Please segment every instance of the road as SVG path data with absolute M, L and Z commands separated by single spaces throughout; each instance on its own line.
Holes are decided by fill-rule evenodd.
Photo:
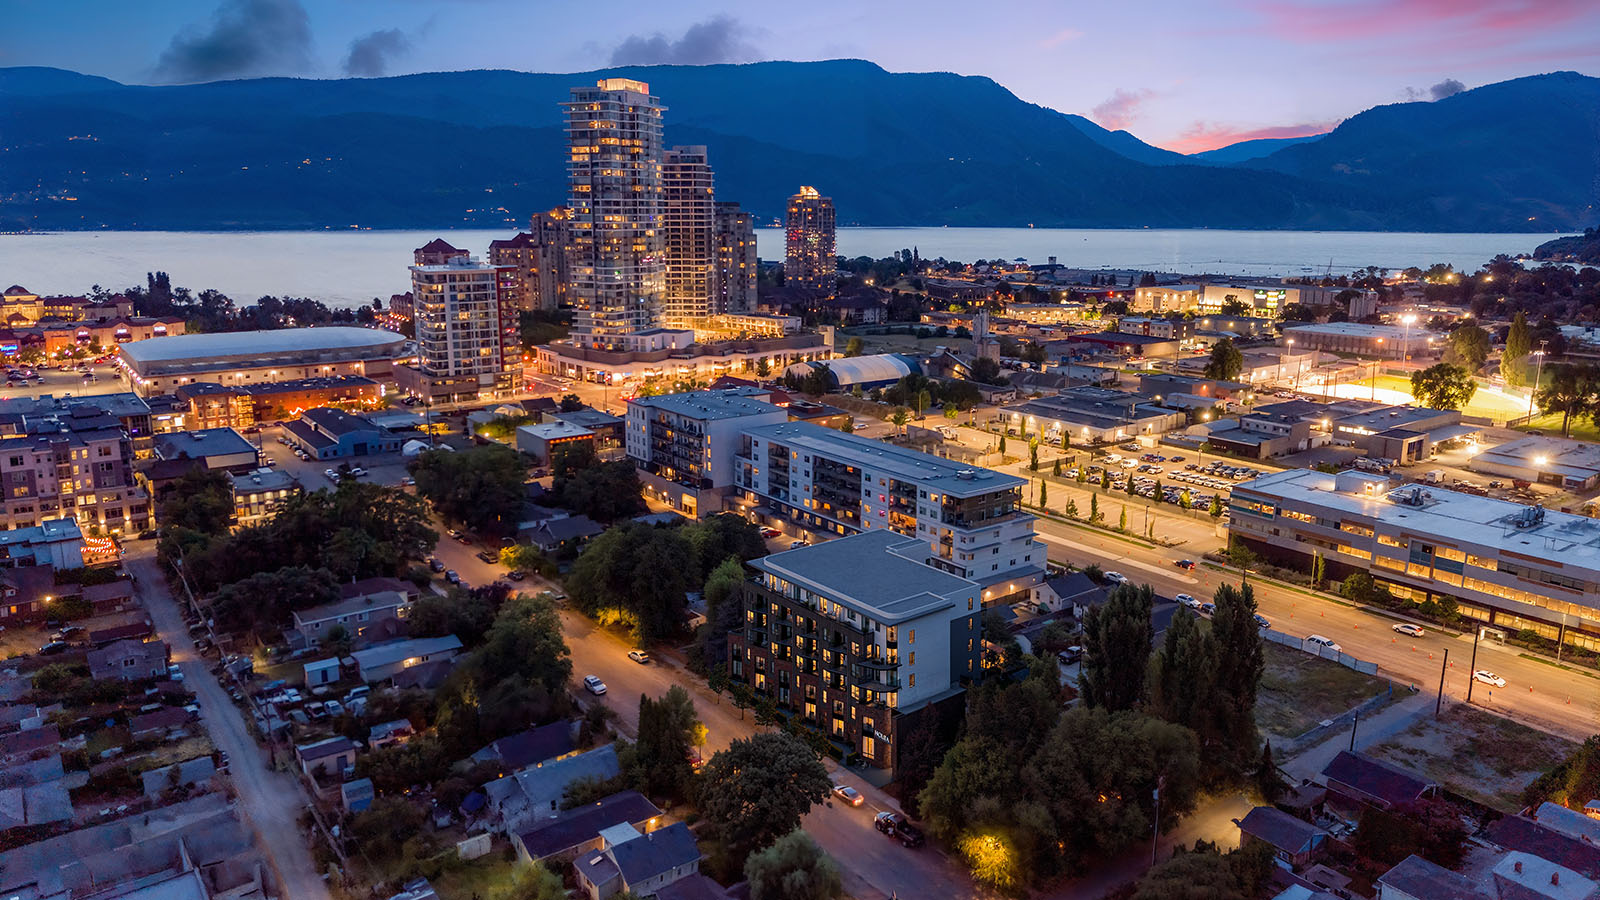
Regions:
M 136 592 L 161 639 L 170 644 L 173 661 L 179 664 L 200 705 L 202 722 L 216 747 L 226 753 L 242 816 L 255 833 L 273 869 L 282 896 L 303 900 L 327 900 L 330 896 L 309 852 L 298 820 L 308 801 L 299 783 L 293 776 L 272 770 L 242 714 L 195 649 L 180 609 L 154 557 L 154 541 L 129 542 L 125 563 L 136 580 Z

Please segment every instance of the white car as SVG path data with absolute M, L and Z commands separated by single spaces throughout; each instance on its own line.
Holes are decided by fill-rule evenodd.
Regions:
M 1504 678 L 1488 670 L 1478 670 L 1473 672 L 1472 676 L 1473 680 L 1501 688 L 1505 687 L 1507 683 Z
M 852 806 L 861 806 L 864 801 L 864 797 L 857 790 L 852 787 L 843 784 L 834 786 L 833 793 L 844 802 Z
M 1305 638 L 1306 641 L 1338 652 L 1342 652 L 1342 647 L 1331 639 L 1317 634 L 1312 634 Z
M 589 675 L 584 678 L 583 683 L 586 690 L 595 695 L 604 695 L 607 690 L 605 683 L 597 676 L 593 675 Z
M 650 663 L 650 658 L 647 652 L 635 649 L 629 651 L 627 655 L 630 660 L 642 665 Z
M 1108 571 L 1103 573 L 1103 578 L 1106 582 L 1117 585 L 1129 584 L 1129 580 L 1126 576 L 1119 572 L 1113 571 Z
M 1192 610 L 1198 610 L 1201 602 L 1191 595 L 1184 593 L 1176 594 L 1175 600 L 1183 606 Z
M 1425 633 L 1424 629 L 1417 625 L 1410 623 L 1400 623 L 1392 626 L 1392 630 L 1397 633 L 1413 637 L 1422 637 Z

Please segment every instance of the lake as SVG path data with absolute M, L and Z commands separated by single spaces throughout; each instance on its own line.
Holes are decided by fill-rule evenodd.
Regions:
M 411 250 L 438 236 L 480 255 L 491 240 L 512 236 L 508 231 L 453 231 L 184 232 L 73 232 L 0 235 L 0 285 L 19 284 L 39 294 L 81 294 L 97 283 L 111 290 L 144 283 L 146 271 L 168 271 L 174 285 L 199 290 L 212 287 L 243 303 L 267 294 L 311 297 L 335 306 L 354 306 L 409 289 Z M 908 227 L 904 228 L 839 228 L 837 242 L 841 255 L 881 257 L 913 246 L 925 257 L 966 261 L 1001 258 L 1043 263 L 1053 256 L 1063 265 L 1078 268 L 1242 275 L 1301 276 L 1331 271 L 1338 274 L 1373 265 L 1392 269 L 1446 263 L 1471 271 L 1499 253 L 1526 253 L 1553 235 L 1183 230 L 1118 230 Z M 782 229 L 757 229 L 762 259 L 781 259 Z

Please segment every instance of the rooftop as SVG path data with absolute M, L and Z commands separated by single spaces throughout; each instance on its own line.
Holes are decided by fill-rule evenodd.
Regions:
M 1284 329 L 1285 337 L 1292 337 L 1299 334 L 1334 336 L 1352 336 L 1400 340 L 1406 337 L 1407 329 L 1401 326 L 1347 322 L 1330 322 L 1299 325 Z M 1411 338 L 1426 338 L 1426 333 L 1423 328 L 1410 329 Z
M 524 425 L 517 428 L 518 433 L 525 433 L 534 438 L 542 440 L 557 440 L 567 438 L 593 437 L 593 432 L 580 426 L 559 420 L 555 420 L 533 425 Z
M 630 790 L 614 794 L 594 803 L 562 812 L 554 818 L 538 820 L 536 826 L 517 835 L 529 855 L 537 859 L 561 852 L 593 839 L 604 829 L 623 823 L 643 822 L 660 815 L 660 810 L 642 795 L 635 791 Z
M 440 637 L 407 639 L 380 645 L 368 649 L 355 651 L 351 655 L 363 669 L 385 666 L 411 658 L 460 649 L 462 645 L 461 640 L 453 634 Z
M 1591 476 L 1600 469 L 1600 444 L 1548 436 L 1529 435 L 1483 450 L 1473 462 L 1526 467 L 1537 466 L 1543 470 L 1582 479 Z
M 961 497 L 980 495 L 1020 487 L 1025 483 L 1023 479 L 991 470 L 963 464 L 907 448 L 804 422 L 783 422 L 747 429 L 745 434 L 786 445 L 792 449 L 808 450 L 836 461 L 857 466 L 874 474 L 886 474 L 902 480 L 914 481 L 922 487 Z
M 237 332 L 189 334 L 154 338 L 120 345 L 120 352 L 134 364 L 170 362 L 217 357 L 264 357 L 298 352 L 303 353 L 338 350 L 368 349 L 376 354 L 404 343 L 407 338 L 396 332 L 352 326 L 331 326 Z
M 1337 781 L 1391 805 L 1414 801 L 1433 785 L 1405 769 L 1357 752 L 1342 750 L 1321 772 L 1328 781 Z
M 326 407 L 319 407 L 305 411 L 300 418 L 326 433 L 336 437 L 350 434 L 377 430 L 376 426 L 363 416 L 356 415 L 337 409 Z
M 693 863 L 702 857 L 693 834 L 686 823 L 678 822 L 617 844 L 610 848 L 610 853 L 627 883 L 633 884 Z
M 245 453 L 255 455 L 256 447 L 234 429 L 225 427 L 190 431 L 172 432 L 155 435 L 153 444 L 156 455 L 164 460 L 184 458 L 196 459 Z
M 629 406 L 666 411 L 689 418 L 709 421 L 781 412 L 778 408 L 766 402 L 767 392 L 757 388 L 736 387 L 722 390 L 669 394 L 628 400 Z
M 979 587 L 976 583 L 917 561 L 927 554 L 927 542 L 885 530 L 872 530 L 751 560 L 750 564 L 760 571 L 794 583 L 829 599 L 848 603 L 867 616 L 888 625 L 925 615 L 954 606 L 958 597 L 977 595 Z
M 1406 896 L 1428 900 L 1489 900 L 1489 895 L 1483 891 L 1475 881 L 1416 856 L 1412 855 L 1378 878 L 1379 887 L 1387 887 Z
M 1326 832 L 1310 823 L 1270 806 L 1259 806 L 1252 809 L 1238 824 L 1241 831 L 1266 842 L 1279 849 L 1295 854 L 1308 851 L 1329 836 Z
M 295 611 L 293 615 L 295 621 L 302 625 L 314 622 L 333 619 L 364 611 L 396 609 L 406 605 L 409 601 L 404 593 L 384 591 L 353 597 L 331 603 Z
M 1442 417 L 1459 420 L 1459 412 L 1408 405 L 1386 407 L 1342 416 L 1332 422 L 1334 429 L 1362 429 L 1369 433 L 1376 433 L 1430 422 Z
M 255 491 L 285 490 L 298 486 L 298 482 L 293 475 L 286 471 L 267 467 L 262 467 L 245 474 L 229 474 L 235 493 L 248 493 Z
M 1373 496 L 1337 491 L 1335 476 L 1306 468 L 1270 473 L 1235 486 L 1234 497 L 1241 498 L 1252 495 L 1369 518 L 1415 534 L 1446 536 L 1454 541 L 1491 547 L 1571 568 L 1577 566 L 1600 572 L 1600 520 L 1553 510 L 1532 508 L 1513 502 L 1451 491 L 1436 487 L 1410 486 Z

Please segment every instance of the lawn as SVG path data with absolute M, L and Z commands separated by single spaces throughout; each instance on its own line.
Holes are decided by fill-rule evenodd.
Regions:
M 503 852 L 498 849 L 479 859 L 464 863 L 443 873 L 430 881 L 441 900 L 485 900 L 494 895 L 494 889 L 508 883 L 516 864 L 506 859 Z
M 1264 644 L 1265 666 L 1257 698 L 1256 717 L 1258 726 L 1265 735 L 1282 740 L 1291 739 L 1389 689 L 1389 683 L 1384 679 L 1363 674 L 1336 663 L 1276 644 Z
M 1600 430 L 1590 418 L 1574 415 L 1569 422 L 1569 436 L 1574 439 L 1585 441 L 1600 441 Z M 1520 431 L 1536 430 L 1546 435 L 1561 435 L 1562 416 L 1558 414 L 1544 414 L 1536 417 L 1524 426 L 1518 426 Z
M 1522 792 L 1531 781 L 1569 756 L 1577 746 L 1568 740 L 1536 730 L 1466 704 L 1454 703 L 1437 719 L 1428 714 L 1410 728 L 1367 750 L 1369 754 L 1416 771 L 1452 791 L 1503 812 L 1514 813 L 1520 809 Z

